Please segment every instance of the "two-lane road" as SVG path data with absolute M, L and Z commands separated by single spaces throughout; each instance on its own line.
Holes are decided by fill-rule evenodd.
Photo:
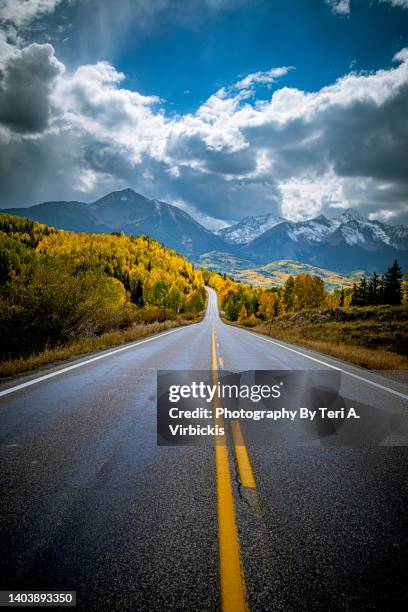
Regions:
M 209 370 L 214 363 L 229 370 L 276 369 L 296 370 L 341 368 L 343 395 L 382 411 L 390 402 L 407 410 L 408 388 L 334 359 L 279 342 L 221 323 L 215 293 L 210 289 L 206 316 L 202 322 L 26 377 L 0 390 L 1 546 L 1 589 L 76 590 L 79 610 L 219 610 L 220 592 L 225 577 L 219 566 L 219 513 L 214 448 L 164 448 L 156 445 L 156 369 Z M 407 599 L 406 548 L 407 451 L 405 446 L 360 449 L 313 447 L 247 448 L 255 485 L 248 496 L 233 450 L 227 451 L 237 538 L 242 566 L 242 582 L 249 610 L 345 610 L 390 609 L 392 601 Z M 402 430 L 398 443 L 405 444 Z

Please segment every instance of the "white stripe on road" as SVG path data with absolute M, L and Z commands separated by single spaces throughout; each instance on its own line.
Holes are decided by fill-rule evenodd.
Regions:
M 145 343 L 159 339 L 167 335 L 190 328 L 198 323 L 196 323 L 185 327 L 185 326 L 180 327 L 143 340 L 131 343 L 116 349 L 91 358 L 61 369 L 39 377 L 1 391 L 0 392 L 0 397 L 5 396 L 17 391 L 54 377 L 65 373 L 83 366 L 105 358 L 118 353 L 138 346 Z
M 260 339 L 273 344 L 279 347 L 295 353 L 327 367 L 337 370 L 350 376 L 356 379 L 381 389 L 404 399 L 408 399 L 408 395 L 404 394 L 393 389 L 380 384 L 348 371 L 339 367 L 313 357 L 307 354 L 302 352 L 286 346 L 270 339 L 269 338 L 265 338 L 260 335 L 258 336 Z

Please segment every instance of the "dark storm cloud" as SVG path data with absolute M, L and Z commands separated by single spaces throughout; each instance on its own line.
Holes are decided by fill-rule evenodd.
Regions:
M 52 46 L 47 44 L 43 45 L 33 44 L 16 53 L 9 58 L 3 69 L 0 70 L 0 122 L 10 127 L 13 131 L 23 133 L 35 133 L 43 131 L 48 125 L 51 112 L 51 97 L 55 80 L 64 70 L 63 65 L 55 58 Z
M 175 140 L 170 140 L 167 146 L 166 153 L 176 163 L 199 162 L 204 170 L 215 174 L 232 175 L 244 175 L 253 172 L 256 168 L 256 161 L 253 149 L 247 148 L 237 151 L 219 150 L 212 148 L 205 143 L 205 133 L 189 136 L 185 136 Z
M 84 144 L 80 135 L 67 131 L 63 133 L 49 133 L 40 138 L 30 139 L 13 138 L 9 142 L 0 145 L 1 205 L 2 209 L 17 206 L 27 206 L 46 200 L 81 199 L 81 167 L 84 167 Z M 85 199 L 87 194 L 82 193 Z
M 408 103 L 408 83 L 405 83 L 387 100 L 381 106 L 372 101 L 357 101 L 345 110 L 333 108 L 322 116 L 325 129 L 323 141 L 338 175 L 343 176 L 364 176 L 386 181 L 408 181 L 408 123 L 407 119 Z
M 270 159 L 273 164 L 273 173 L 276 180 L 283 180 L 289 176 L 294 176 L 316 172 L 322 174 L 328 170 L 330 163 L 327 149 L 320 144 L 324 130 L 324 126 L 310 121 L 305 118 L 295 118 L 280 126 L 275 121 L 269 122 L 255 128 L 244 128 L 242 131 L 245 137 L 253 146 L 263 150 L 267 150 Z
M 218 174 L 204 174 L 190 167 L 184 167 L 179 170 L 181 175 L 171 183 L 166 181 L 167 192 L 189 204 L 196 210 L 208 216 L 229 221 L 239 219 L 248 214 L 260 214 L 267 211 L 279 211 L 279 205 L 280 195 L 273 180 L 266 179 L 262 181 L 258 179 L 230 179 L 227 185 L 224 178 Z

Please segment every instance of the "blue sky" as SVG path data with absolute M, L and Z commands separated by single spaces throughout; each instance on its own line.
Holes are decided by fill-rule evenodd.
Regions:
M 0 0 L 3 22 L 0 44 L 2 76 L 0 80 L 0 144 L 3 160 L 0 167 L 5 183 L 1 206 L 26 206 L 45 199 L 94 199 L 110 189 L 131 186 L 142 193 L 178 204 L 210 227 L 222 226 L 250 213 L 275 212 L 296 220 L 324 212 L 333 216 L 349 205 L 372 217 L 396 223 L 407 219 L 408 173 L 402 158 L 407 153 L 406 124 L 408 69 L 404 49 L 408 48 L 408 0 L 192 0 L 188 3 L 176 0 L 30 0 L 24 3 Z M 28 109 L 20 97 L 29 91 Z
M 369 71 L 392 66 L 392 56 L 408 44 L 408 11 L 390 4 L 367 0 L 354 0 L 348 14 L 338 15 L 325 0 L 269 0 L 194 2 L 188 10 L 185 0 L 166 3 L 155 0 L 143 0 L 152 7 L 142 21 L 132 2 L 89 0 L 69 7 L 63 2 L 48 19 L 43 19 L 44 32 L 31 32 L 31 39 L 45 42 L 51 37 L 58 57 L 72 67 L 101 60 L 110 61 L 129 78 L 123 84 L 146 95 L 157 95 L 166 100 L 169 110 L 192 112 L 218 88 L 235 82 L 239 76 L 288 64 L 297 68 L 285 80 L 285 84 L 309 91 L 317 90 L 353 69 Z M 259 96 L 271 95 L 269 91 L 258 91 Z M 122 10 L 117 11 L 118 3 L 122 5 Z

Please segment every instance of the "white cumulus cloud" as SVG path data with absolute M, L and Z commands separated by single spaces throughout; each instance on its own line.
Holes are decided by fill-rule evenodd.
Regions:
M 259 71 L 250 74 L 245 77 L 236 83 L 235 86 L 238 89 L 248 89 L 257 84 L 270 84 L 275 83 L 276 79 L 287 74 L 293 67 L 287 67 L 283 67 L 273 68 L 267 71 Z
M 44 14 L 53 12 L 57 6 L 63 0 L 0 0 L 0 19 L 6 21 L 10 22 L 18 26 L 25 25 L 34 19 Z

